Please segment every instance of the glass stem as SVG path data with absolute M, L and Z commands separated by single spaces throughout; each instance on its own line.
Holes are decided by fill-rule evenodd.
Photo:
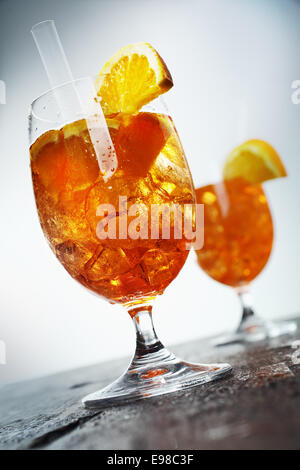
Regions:
M 238 330 L 240 329 L 249 317 L 255 316 L 255 313 L 253 308 L 252 297 L 248 290 L 245 290 L 245 288 L 237 290 L 237 292 L 241 303 L 242 309 L 242 316 L 240 324 Z
M 152 306 L 147 305 L 142 307 L 132 308 L 128 310 L 128 312 L 132 318 L 136 332 L 136 348 L 134 357 L 129 370 L 145 366 L 151 363 L 152 365 L 170 359 L 172 355 L 163 345 L 158 338 L 153 325 L 152 312 Z

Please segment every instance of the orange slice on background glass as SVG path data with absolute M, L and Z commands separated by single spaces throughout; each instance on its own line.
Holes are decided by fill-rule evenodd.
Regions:
M 268 180 L 287 176 L 286 170 L 276 150 L 268 143 L 262 140 L 256 139 L 252 139 L 242 144 L 233 150 L 226 159 L 223 170 L 223 179 L 228 180 L 236 178 L 242 178 L 253 184 L 258 184 Z
M 170 73 L 165 63 L 156 50 L 148 43 L 141 42 L 126 46 L 117 51 L 104 66 L 96 79 L 95 85 L 97 93 L 101 98 L 101 105 L 105 115 L 111 115 L 117 113 L 133 113 L 139 110 L 143 106 L 167 91 L 173 86 L 173 81 Z

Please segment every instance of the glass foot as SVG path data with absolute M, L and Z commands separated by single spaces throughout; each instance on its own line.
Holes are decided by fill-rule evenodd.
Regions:
M 233 368 L 228 364 L 204 364 L 188 363 L 180 360 L 167 350 L 163 348 L 159 350 L 151 353 L 151 363 L 148 358 L 138 358 L 134 360 L 128 370 L 117 380 L 103 389 L 87 396 L 82 401 L 85 407 L 91 409 L 99 409 L 114 405 L 127 403 L 136 400 L 148 398 L 173 392 L 185 389 L 216 380 L 229 375 Z
M 264 340 L 270 338 L 275 338 L 284 335 L 293 334 L 297 329 L 297 324 L 293 321 L 266 321 L 254 315 L 253 315 L 243 320 L 236 332 L 219 336 L 212 341 L 215 346 L 220 346 L 238 343 L 251 343 Z

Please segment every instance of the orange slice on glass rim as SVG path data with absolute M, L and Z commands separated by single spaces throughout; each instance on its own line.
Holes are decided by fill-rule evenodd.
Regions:
M 225 162 L 223 170 L 223 179 L 228 180 L 236 178 L 242 178 L 254 184 L 258 184 L 268 180 L 287 176 L 286 170 L 276 150 L 268 143 L 262 140 L 257 139 L 253 139 L 244 143 L 237 147 L 230 153 Z
M 173 81 L 170 73 L 165 63 L 156 50 L 148 43 L 141 42 L 129 45 L 122 48 L 114 54 L 104 66 L 97 77 L 95 84 L 97 93 L 101 98 L 101 105 L 105 115 L 111 115 L 117 113 L 133 113 L 139 110 L 143 106 L 167 91 L 173 86 Z

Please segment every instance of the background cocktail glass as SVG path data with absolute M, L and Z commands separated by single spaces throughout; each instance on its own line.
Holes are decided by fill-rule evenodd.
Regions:
M 274 230 L 271 212 L 262 184 L 252 184 L 241 176 L 223 181 L 222 172 L 227 155 L 233 148 L 242 143 L 239 137 L 247 135 L 247 123 L 244 112 L 240 112 L 240 120 L 238 124 L 242 126 L 242 132 L 232 133 L 232 146 L 229 147 L 229 135 L 211 144 L 216 155 L 206 159 L 206 165 L 201 175 L 195 176 L 196 182 L 196 194 L 197 202 L 205 204 L 204 229 L 204 246 L 196 252 L 199 266 L 213 279 L 236 290 L 242 306 L 242 315 L 240 323 L 236 331 L 227 335 L 221 335 L 214 342 L 219 345 L 236 342 L 251 342 L 295 332 L 296 324 L 292 321 L 267 321 L 258 316 L 253 309 L 252 300 L 249 290 L 249 285 L 259 274 L 268 262 L 272 250 Z M 240 111 L 245 111 L 245 103 L 243 102 Z

